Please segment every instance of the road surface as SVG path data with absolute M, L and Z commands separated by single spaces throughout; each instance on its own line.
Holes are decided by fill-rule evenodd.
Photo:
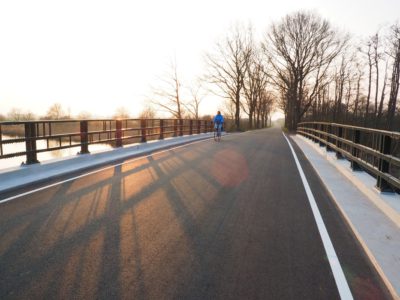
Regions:
M 108 167 L 96 173 L 65 182 L 18 198 L 0 205 L 0 299 L 341 299 L 304 187 L 287 141 L 279 129 L 268 129 L 226 136 L 219 143 L 209 140 L 195 143 Z M 308 180 L 354 299 L 389 299 L 385 289 L 315 173 L 298 148 L 293 145 Z

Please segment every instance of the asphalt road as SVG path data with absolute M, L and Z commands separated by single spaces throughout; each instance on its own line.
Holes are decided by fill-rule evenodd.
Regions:
M 219 143 L 209 140 L 138 159 L 4 203 L 0 205 L 0 299 L 339 299 L 339 295 L 304 188 L 288 145 L 279 129 L 269 129 L 227 136 Z M 388 294 L 315 173 L 299 149 L 295 146 L 298 155 L 337 253 L 354 299 L 389 299 Z

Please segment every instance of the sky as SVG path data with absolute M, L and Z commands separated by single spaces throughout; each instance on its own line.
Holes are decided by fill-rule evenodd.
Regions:
M 179 76 L 184 86 L 191 86 L 198 76 L 205 73 L 204 54 L 211 51 L 217 42 L 226 35 L 232 25 L 238 22 L 251 23 L 259 35 L 265 32 L 270 24 L 297 10 L 309 10 L 318 13 L 339 29 L 360 37 L 366 37 L 373 34 L 382 26 L 391 24 L 400 19 L 400 0 L 281 0 L 277 1 L 259 0 L 196 0 L 146 0 L 136 1 L 70 0 L 66 1 L 50 0 L 0 0 L 0 114 L 5 114 L 15 107 L 41 115 L 45 114 L 50 105 L 58 102 L 74 116 L 84 111 L 96 116 L 109 117 L 120 107 L 125 107 L 132 116 L 136 116 L 144 107 L 159 79 L 164 76 L 172 60 L 176 60 Z M 221 100 L 214 96 L 209 96 L 201 103 L 201 114 L 213 114 L 221 105 Z

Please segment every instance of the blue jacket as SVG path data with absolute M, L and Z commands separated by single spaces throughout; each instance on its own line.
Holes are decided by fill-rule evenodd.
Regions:
M 224 123 L 224 119 L 222 115 L 216 115 L 214 118 L 214 123 L 218 124 L 222 124 Z

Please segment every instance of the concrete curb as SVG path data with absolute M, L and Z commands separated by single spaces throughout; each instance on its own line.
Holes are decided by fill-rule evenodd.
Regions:
M 381 199 L 378 191 L 370 186 L 368 186 L 354 175 L 352 170 L 348 167 L 347 168 L 337 163 L 330 157 L 320 152 L 327 150 L 318 146 L 311 141 L 302 136 L 296 135 L 292 140 L 303 150 L 297 139 L 304 141 L 307 144 L 317 153 L 331 165 L 336 168 L 339 172 L 343 176 L 356 188 L 377 208 L 391 221 L 398 227 L 400 226 L 399 222 L 400 218 L 399 214 L 396 209 L 387 204 L 384 200 Z M 345 221 L 357 239 L 371 263 L 382 280 L 393 299 L 400 299 L 400 297 L 396 289 L 385 272 L 376 256 L 370 248 L 349 216 L 337 198 L 334 192 L 324 180 L 322 175 L 316 166 L 310 161 L 311 165 L 322 181 Z
M 204 133 L 199 135 L 185 136 L 147 143 L 130 145 L 123 148 L 119 148 L 95 153 L 69 157 L 48 161 L 42 163 L 31 165 L 27 165 L 6 170 L 0 171 L 0 193 L 6 193 L 16 189 L 20 189 L 36 183 L 40 183 L 48 180 L 91 169 L 124 160 L 138 157 L 158 151 L 164 150 L 178 146 L 213 138 L 212 133 Z
M 326 159 L 344 176 L 364 194 L 375 206 L 379 209 L 393 222 L 400 228 L 400 214 L 398 210 L 397 210 L 382 199 L 382 197 L 390 197 L 391 194 L 382 193 L 374 187 L 372 188 L 356 177 L 353 171 L 348 167 L 335 163 L 335 159 L 326 155 Z M 316 147 L 315 146 L 312 141 L 302 136 L 296 135 L 300 138 L 312 146 Z M 324 147 L 321 151 L 326 151 Z
M 383 282 L 390 294 L 394 299 L 399 299 L 399 295 L 397 294 L 396 290 L 383 270 L 381 266 L 372 252 L 369 248 L 359 232 L 353 224 L 348 216 L 344 210 L 340 205 L 334 194 L 330 188 L 325 185 L 325 186 L 331 197 L 335 202 L 336 206 L 339 210 L 341 214 L 357 239 L 371 263 L 381 278 Z M 315 168 L 313 169 L 317 172 Z

